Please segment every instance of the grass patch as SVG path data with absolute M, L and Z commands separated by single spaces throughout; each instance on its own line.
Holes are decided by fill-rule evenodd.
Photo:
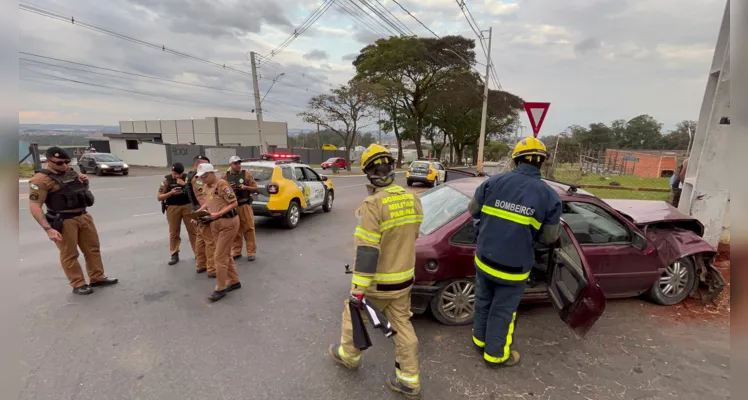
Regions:
M 631 175 L 624 176 L 606 175 L 591 175 L 581 176 L 578 170 L 557 170 L 554 174 L 554 179 L 562 182 L 579 185 L 608 185 L 612 182 L 616 182 L 625 187 L 648 188 L 669 189 L 669 178 L 648 178 Z
M 602 199 L 616 199 L 639 200 L 656 200 L 667 201 L 669 197 L 669 193 L 663 192 L 629 191 L 631 190 L 601 189 L 596 189 L 591 188 L 587 189 L 583 189 Z
M 19 178 L 29 178 L 33 176 L 34 172 L 33 165 L 29 164 L 19 164 Z

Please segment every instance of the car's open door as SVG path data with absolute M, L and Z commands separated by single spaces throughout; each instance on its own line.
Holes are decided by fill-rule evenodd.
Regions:
M 598 285 L 581 249 L 568 225 L 562 220 L 562 230 L 560 238 L 554 253 L 554 263 L 551 269 L 548 284 L 548 295 L 554 307 L 558 312 L 561 318 L 575 333 L 579 338 L 583 337 L 603 313 L 605 308 L 605 300 L 604 293 Z

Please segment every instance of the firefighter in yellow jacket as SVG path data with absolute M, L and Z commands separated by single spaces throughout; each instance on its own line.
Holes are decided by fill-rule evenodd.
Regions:
M 371 144 L 361 156 L 362 167 L 369 181 L 368 194 L 357 213 L 359 221 L 354 233 L 354 241 L 356 248 L 351 294 L 360 300 L 365 296 L 374 306 L 383 311 L 397 333 L 394 337 L 396 358 L 394 375 L 388 377 L 387 384 L 391 390 L 404 394 L 407 398 L 418 398 L 420 394 L 418 343 L 411 321 L 411 288 L 414 282 L 415 244 L 423 217 L 423 210 L 419 197 L 394 184 L 394 157 L 383 145 Z M 341 344 L 329 346 L 329 353 L 336 363 L 355 370 L 360 365 L 362 353 L 353 345 L 352 321 L 347 299 L 343 314 Z

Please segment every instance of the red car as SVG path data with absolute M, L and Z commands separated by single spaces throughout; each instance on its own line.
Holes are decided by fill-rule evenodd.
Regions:
M 324 170 L 329 169 L 327 168 L 332 168 L 333 165 L 337 165 L 340 169 L 344 169 L 347 167 L 347 163 L 345 159 L 346 158 L 337 157 L 333 157 L 324 162 L 320 164 L 320 167 Z
M 701 223 L 661 201 L 613 200 L 604 201 L 585 191 L 555 181 L 546 181 L 559 195 L 563 203 L 562 225 L 564 229 L 560 241 L 553 247 L 536 246 L 536 265 L 531 274 L 523 299 L 524 303 L 550 300 L 560 313 L 563 320 L 582 336 L 604 311 L 606 298 L 634 297 L 645 294 L 657 304 L 673 305 L 698 292 L 704 301 L 713 301 L 725 286 L 724 278 L 712 264 L 717 250 L 701 239 L 704 229 Z M 449 325 L 461 325 L 472 323 L 475 298 L 474 267 L 473 263 L 477 231 L 472 217 L 467 211 L 468 204 L 478 186 L 486 179 L 464 171 L 448 170 L 447 183 L 420 194 L 425 213 L 417 245 L 416 280 L 412 293 L 412 308 L 414 313 L 422 313 L 428 308 L 440 322 Z

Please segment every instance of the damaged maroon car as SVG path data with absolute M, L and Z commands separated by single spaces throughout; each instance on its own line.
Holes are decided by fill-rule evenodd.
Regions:
M 713 265 L 716 249 L 701 239 L 705 229 L 699 221 L 660 201 L 602 200 L 576 187 L 553 181 L 545 182 L 559 194 L 563 204 L 562 223 L 564 230 L 558 243 L 551 247 L 536 244 L 536 264 L 531 273 L 523 299 L 524 303 L 550 300 L 563 319 L 581 337 L 603 313 L 606 298 L 621 298 L 645 295 L 659 305 L 676 305 L 689 296 L 697 297 L 706 302 L 714 301 L 725 286 L 724 278 Z M 440 322 L 449 325 L 461 325 L 472 323 L 475 298 L 473 258 L 476 244 L 477 227 L 466 208 L 476 189 L 486 178 L 460 170 L 448 170 L 445 184 L 420 194 L 424 209 L 424 219 L 417 244 L 416 283 L 412 292 L 412 307 L 415 314 L 429 309 Z

